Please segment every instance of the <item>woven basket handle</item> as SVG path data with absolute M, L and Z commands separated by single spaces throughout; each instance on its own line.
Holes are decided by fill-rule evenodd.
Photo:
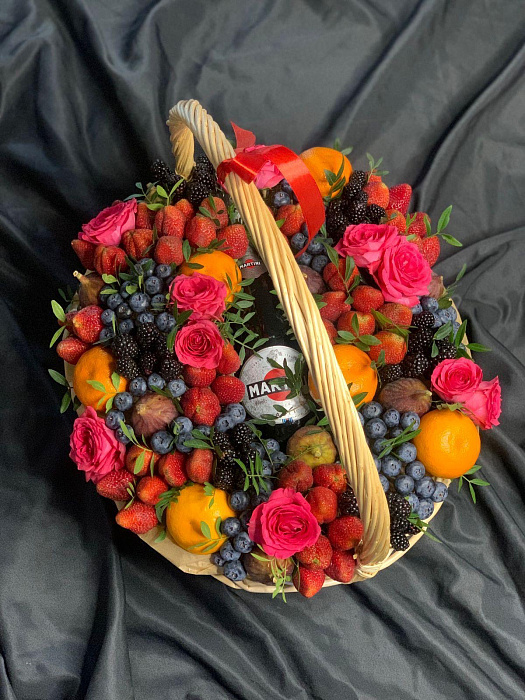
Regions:
M 277 226 L 272 215 L 254 184 L 247 184 L 232 172 L 226 179 L 226 186 L 251 234 L 256 247 L 267 268 L 319 392 L 321 404 L 328 418 L 341 461 L 347 471 L 348 479 L 357 497 L 364 526 L 364 535 L 357 559 L 357 572 L 363 577 L 371 577 L 379 570 L 389 551 L 390 543 L 390 521 L 387 503 L 373 458 L 366 442 L 355 407 L 336 359 L 317 306 L 285 238 Z M 194 163 L 194 136 L 215 168 L 224 160 L 235 156 L 234 149 L 219 127 L 196 100 L 179 101 L 170 111 L 168 123 L 177 172 L 186 178 L 190 176 Z

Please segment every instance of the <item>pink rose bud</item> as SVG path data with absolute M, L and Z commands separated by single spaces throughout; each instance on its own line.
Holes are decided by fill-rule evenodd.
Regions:
M 226 298 L 228 294 L 228 289 L 224 283 L 209 276 L 196 272 L 190 276 L 179 274 L 170 285 L 170 301 L 177 301 L 177 308 L 179 312 L 191 310 L 203 319 L 220 319 L 226 307 Z
M 254 182 L 258 189 L 272 188 L 276 185 L 283 179 L 283 175 L 271 161 L 267 160 L 257 174 Z M 257 145 L 255 146 L 251 146 L 244 149 L 246 153 L 257 151 L 267 147 L 263 145 Z
M 481 429 L 486 430 L 499 425 L 499 417 L 501 413 L 501 390 L 498 377 L 490 381 L 482 381 L 479 385 L 478 389 L 464 402 L 463 410 Z
M 192 367 L 211 369 L 217 368 L 221 359 L 224 342 L 220 333 L 214 323 L 208 320 L 200 320 L 194 321 L 190 319 L 178 332 L 175 339 L 175 351 L 179 361 Z
M 418 297 L 427 294 L 429 285 L 431 281 L 431 268 L 416 246 L 400 235 L 395 244 L 385 249 L 381 260 L 374 272 L 374 278 L 382 292 L 386 301 L 396 302 L 411 307 L 416 305 L 419 301 Z
M 126 202 L 118 202 L 104 209 L 94 218 L 86 224 L 82 225 L 82 231 L 78 234 L 78 238 L 98 245 L 111 246 L 119 246 L 123 233 L 135 228 L 135 214 L 137 207 L 137 203 L 134 198 Z
M 385 250 L 395 244 L 399 236 L 397 228 L 386 224 L 377 225 L 373 224 L 350 225 L 346 228 L 342 238 L 335 247 L 338 253 L 343 257 L 353 257 L 356 265 L 360 267 L 368 267 L 370 272 L 374 272 L 381 260 Z
M 87 407 L 84 413 L 75 420 L 70 440 L 70 457 L 76 464 L 78 469 L 85 472 L 86 481 L 90 480 L 96 483 L 111 471 L 123 468 L 126 450 L 125 446 L 116 439 L 114 432 L 106 426 L 104 419 L 100 418 L 92 407 Z
M 443 400 L 454 403 L 464 403 L 478 389 L 482 379 L 482 371 L 480 367 L 470 359 L 466 358 L 461 358 L 457 359 L 448 359 L 441 362 L 435 367 L 431 377 L 431 382 L 432 388 Z

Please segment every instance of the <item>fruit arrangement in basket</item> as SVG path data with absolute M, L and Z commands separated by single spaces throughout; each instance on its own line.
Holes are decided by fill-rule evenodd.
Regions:
M 466 481 L 475 501 L 474 486 L 488 483 L 472 477 L 480 450 L 479 430 L 499 424 L 500 390 L 498 379 L 485 380 L 470 352 L 488 349 L 468 341 L 451 296 L 465 269 L 448 289 L 432 269 L 438 258 L 442 241 L 462 245 L 446 231 L 451 207 L 443 213 L 434 229 L 426 212 L 409 212 L 412 189 L 407 183 L 389 187 L 371 156 L 365 168 L 355 170 L 341 148 L 315 147 L 297 156 L 283 147 L 258 147 L 249 132 L 235 128 L 238 149 L 216 167 L 202 154 L 185 178 L 158 159 L 151 168 L 151 182 L 123 201 L 115 202 L 84 226 L 72 245 L 84 271 L 75 273 L 79 290 L 60 291 L 66 306 L 51 302 L 60 327 L 51 341 L 66 364 L 66 375 L 50 370 L 53 379 L 67 387 L 60 410 L 73 406 L 80 413 L 73 426 L 70 457 L 101 495 L 118 503 L 117 523 L 139 535 L 150 534 L 207 565 L 201 569 L 241 588 L 251 582 L 277 595 L 296 589 L 309 598 L 329 582 L 348 583 L 360 579 L 356 567 L 367 523 L 361 520 L 355 473 L 341 457 L 334 424 L 325 413 L 316 377 L 281 305 L 282 293 L 256 249 L 254 237 L 229 191 L 231 173 L 245 183 L 254 183 L 277 229 L 268 233 L 286 240 L 315 305 L 333 353 L 358 413 L 356 438 L 368 444 L 376 469 L 370 476 L 382 487 L 390 518 L 389 558 L 408 549 L 446 498 L 451 478 Z

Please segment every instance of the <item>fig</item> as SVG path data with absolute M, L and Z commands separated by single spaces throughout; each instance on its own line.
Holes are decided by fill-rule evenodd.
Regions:
M 250 579 L 263 584 L 270 585 L 274 583 L 272 571 L 272 563 L 275 562 L 281 571 L 286 564 L 286 572 L 291 576 L 293 569 L 293 560 L 290 558 L 285 560 L 268 557 L 268 561 L 262 561 L 256 558 L 251 553 L 243 555 L 242 560 L 243 564 Z
M 445 287 L 443 281 L 443 277 L 432 271 L 432 276 L 431 281 L 428 288 L 428 296 L 438 299 L 443 295 L 445 291 Z
M 165 429 L 170 422 L 179 415 L 172 401 L 168 397 L 152 392 L 148 392 L 135 403 L 132 414 L 131 421 L 134 431 L 138 436 L 142 435 L 148 437 L 157 431 Z
M 336 448 L 330 434 L 323 428 L 313 425 L 309 425 L 301 428 L 294 433 L 287 442 L 287 454 L 293 458 L 298 458 L 313 468 L 322 464 L 329 464 L 335 462 L 337 453 Z
M 326 285 L 321 274 L 309 267 L 304 265 L 298 265 L 304 277 L 307 284 L 309 290 L 311 294 L 323 294 L 326 290 Z
M 386 408 L 395 408 L 401 413 L 413 411 L 421 416 L 430 410 L 431 406 L 431 392 L 424 383 L 418 379 L 412 378 L 403 378 L 386 384 L 379 394 L 378 401 Z
M 95 272 L 91 272 L 84 275 L 76 271 L 72 274 L 76 277 L 80 284 L 78 294 L 79 300 L 79 304 L 81 308 L 92 305 L 97 305 L 99 301 L 99 293 L 105 283 L 100 275 Z

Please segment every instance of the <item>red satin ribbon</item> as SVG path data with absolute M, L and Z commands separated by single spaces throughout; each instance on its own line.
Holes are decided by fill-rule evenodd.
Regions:
M 308 231 L 308 244 L 295 255 L 300 256 L 326 219 L 323 200 L 317 185 L 310 172 L 299 156 L 285 146 L 280 145 L 266 146 L 247 153 L 245 149 L 255 145 L 255 136 L 252 132 L 242 129 L 232 122 L 232 126 L 236 137 L 235 158 L 228 159 L 219 164 L 217 171 L 218 180 L 222 184 L 229 173 L 234 172 L 244 181 L 248 183 L 253 182 L 264 164 L 268 161 L 273 163 L 290 185 L 301 207 Z

